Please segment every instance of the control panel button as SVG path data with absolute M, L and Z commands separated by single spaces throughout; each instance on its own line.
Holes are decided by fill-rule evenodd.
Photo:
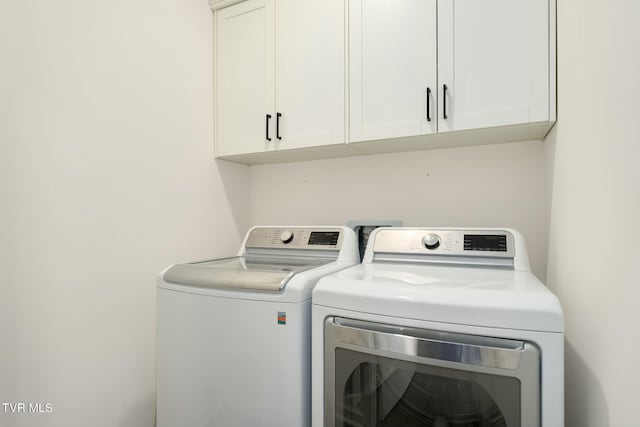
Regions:
M 287 230 L 287 231 L 282 232 L 280 235 L 280 241 L 285 244 L 287 244 L 291 242 L 293 240 L 294 236 L 292 232 Z
M 422 242 L 425 247 L 430 250 L 437 249 L 440 245 L 441 240 L 439 235 L 434 233 L 428 233 L 423 237 Z

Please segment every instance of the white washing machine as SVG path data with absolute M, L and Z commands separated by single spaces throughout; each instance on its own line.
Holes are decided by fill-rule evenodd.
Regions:
M 187 264 L 177 264 L 162 272 L 158 280 L 157 380 L 157 427 L 193 427 L 198 426 L 237 427 L 310 426 L 311 389 L 310 384 L 310 350 L 311 292 L 320 277 L 358 263 L 359 257 L 355 235 L 351 229 L 344 227 L 256 227 L 248 231 L 237 257 Z
M 312 427 L 456 426 L 559 427 L 564 426 L 563 357 L 563 313 L 558 300 L 530 271 L 526 247 L 521 234 L 509 229 L 379 228 L 371 234 L 363 263 L 323 278 L 314 289 L 312 312 L 312 382 L 313 386 Z

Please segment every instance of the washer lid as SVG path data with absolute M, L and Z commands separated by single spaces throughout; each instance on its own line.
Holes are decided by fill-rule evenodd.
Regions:
M 168 269 L 163 276 L 165 282 L 170 283 L 205 288 L 254 290 L 278 292 L 283 290 L 290 279 L 297 273 L 332 262 L 332 259 L 310 259 L 302 258 L 298 259 L 257 256 L 242 256 L 187 264 L 177 264 Z

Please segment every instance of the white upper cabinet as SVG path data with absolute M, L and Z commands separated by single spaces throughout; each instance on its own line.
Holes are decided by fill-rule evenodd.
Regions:
M 350 141 L 354 142 L 435 133 L 437 124 L 437 31 L 437 0 L 349 0 L 350 129 Z
M 340 1 L 298 0 L 276 0 L 276 98 L 275 107 L 276 121 L 279 126 L 275 149 L 288 149 L 345 143 L 345 38 L 344 3 Z
M 543 136 L 555 120 L 555 111 L 550 111 L 555 100 L 551 79 L 552 63 L 550 21 L 550 6 L 548 0 L 349 0 L 350 142 L 358 142 L 493 128 L 494 141 Z M 474 135 L 468 134 L 419 140 L 392 141 L 385 148 L 380 144 L 357 144 L 363 152 L 378 152 L 464 144 L 491 140 L 492 134 L 486 132 Z M 509 128 L 497 130 L 512 125 L 521 125 L 520 131 Z
M 266 137 L 267 113 L 273 109 L 274 95 L 273 75 L 274 65 L 274 43 L 272 26 L 274 13 L 273 0 L 249 0 L 217 11 L 215 22 L 216 52 L 216 122 L 217 156 L 265 151 L 269 145 Z
M 550 120 L 549 59 L 549 3 L 545 0 L 438 0 L 438 59 L 439 81 L 438 92 L 441 99 L 438 128 L 439 132 L 454 131 L 546 121 Z
M 345 40 L 344 3 L 334 1 L 325 3 L 315 0 L 247 0 L 216 10 L 216 123 L 217 157 L 345 143 Z
M 215 16 L 216 156 L 248 164 L 303 160 L 369 153 L 377 153 L 537 139 L 544 137 L 556 120 L 555 0 L 219 0 L 211 0 Z

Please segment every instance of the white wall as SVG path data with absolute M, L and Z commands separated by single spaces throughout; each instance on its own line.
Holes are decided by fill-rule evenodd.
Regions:
M 53 415 L 6 415 L 0 405 L 0 426 L 153 426 L 155 409 L 155 275 L 170 263 L 226 255 L 235 250 L 248 225 L 248 168 L 212 161 L 212 18 L 206 0 L 119 0 L 100 2 L 81 0 L 42 1 L 4 0 L 0 10 L 0 152 L 1 160 L 0 229 L 0 402 L 37 402 L 53 404 Z
M 250 167 L 250 221 L 253 225 L 278 223 L 325 224 L 344 224 L 351 219 L 401 219 L 406 226 L 489 226 L 512 227 L 522 232 L 526 239 L 534 272 L 543 279 L 546 273 L 548 214 L 547 179 L 545 149 L 542 142 L 528 142 L 402 153 Z
M 637 266 L 640 259 L 640 228 L 637 223 L 640 218 L 640 68 L 640 2 L 629 0 L 600 1 L 564 0 L 558 2 L 558 92 L 559 121 L 547 144 L 555 160 L 548 275 L 549 286 L 559 295 L 566 315 L 566 403 L 568 427 L 629 427 L 638 425 L 638 407 L 640 392 L 640 334 L 637 327 L 640 302 L 640 271 Z

